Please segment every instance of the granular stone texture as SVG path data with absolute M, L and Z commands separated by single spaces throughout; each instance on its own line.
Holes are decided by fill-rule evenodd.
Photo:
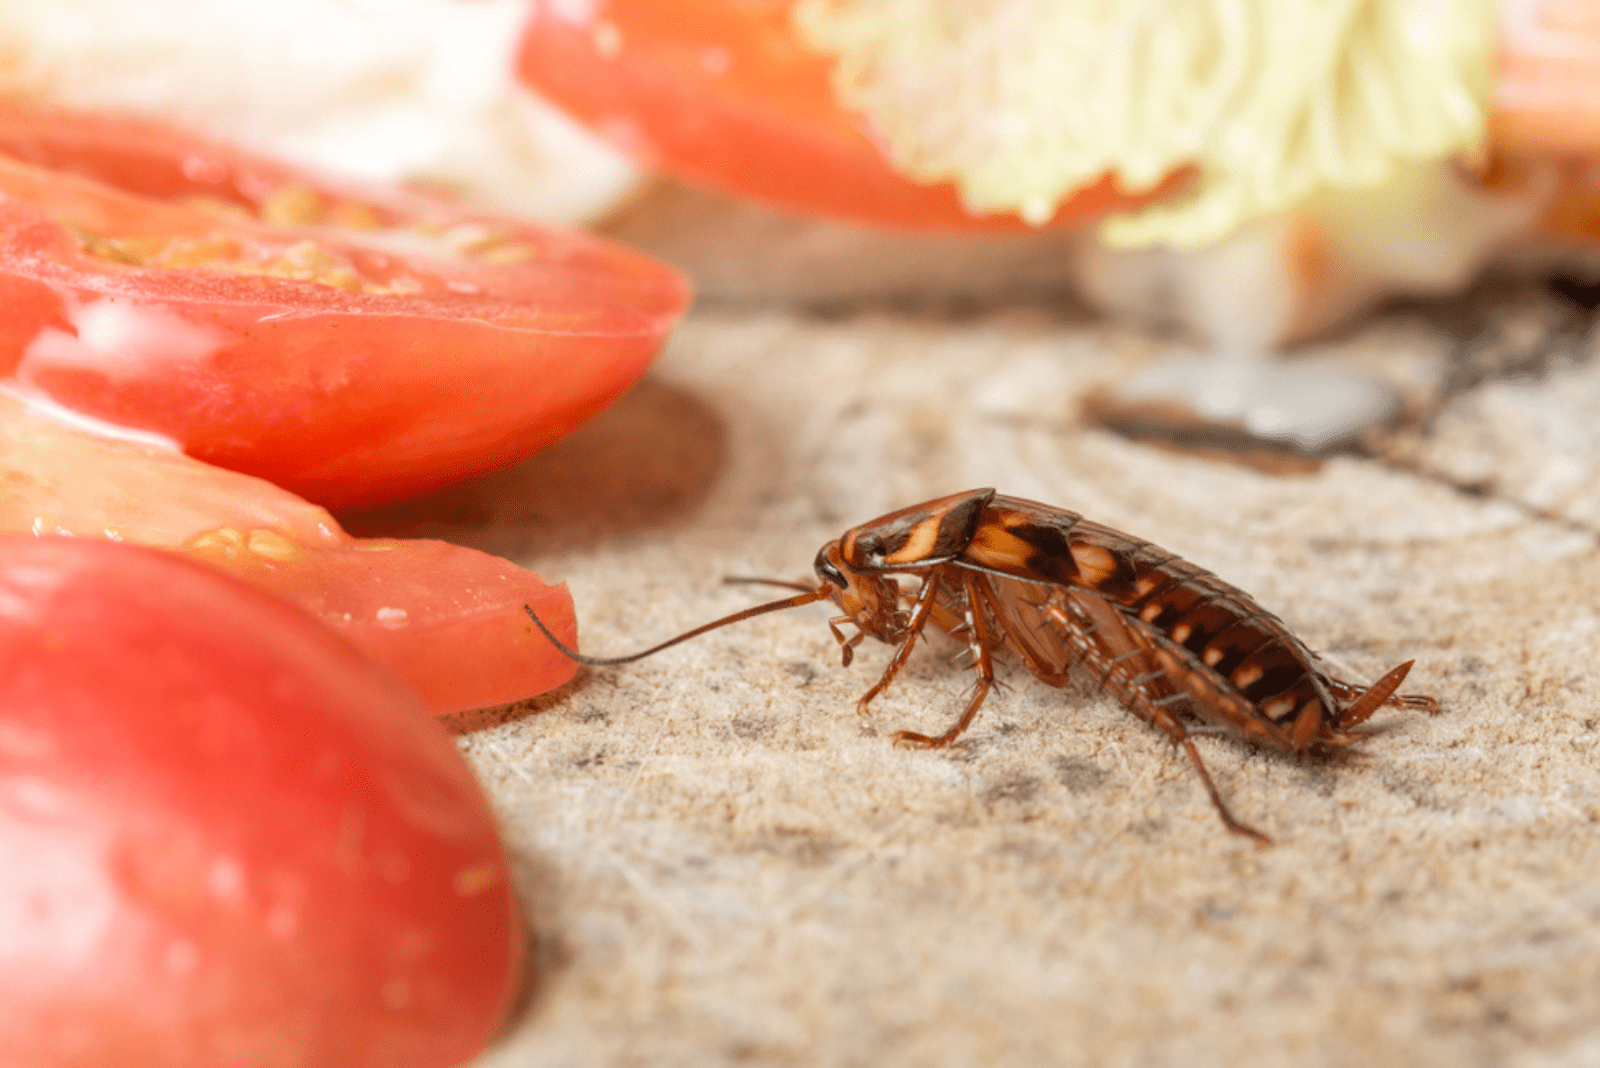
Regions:
M 476 1068 L 542 1065 L 787 1065 L 1555 1066 L 1600 1065 L 1600 368 L 1585 335 L 1563 320 L 1560 359 L 1457 373 L 1477 349 L 1438 309 L 1396 309 L 1318 346 L 1316 355 L 1384 375 L 1409 398 L 1410 422 L 1370 448 L 1279 471 L 1129 441 L 1079 420 L 1083 397 L 1186 345 L 1139 329 L 1039 310 L 810 312 L 754 305 L 693 314 L 645 385 L 577 437 L 516 468 L 433 498 L 351 519 L 361 533 L 441 536 L 501 553 L 573 588 L 587 652 L 628 652 L 765 596 L 722 576 L 804 577 L 823 542 L 892 508 L 982 485 L 1072 509 L 1178 552 L 1253 594 L 1345 673 L 1366 680 L 1415 657 L 1409 688 L 1441 699 L 1440 717 L 1382 711 L 1369 741 L 1334 759 L 1288 759 L 1213 736 L 1197 743 L 1236 813 L 1277 839 L 1267 850 L 1225 831 L 1183 757 L 1086 680 L 1053 690 L 1012 667 L 970 731 L 947 752 L 895 749 L 894 729 L 939 730 L 955 715 L 971 679 L 931 642 L 865 718 L 854 707 L 890 655 L 870 642 L 844 670 L 820 605 L 758 618 L 624 668 L 585 669 L 566 689 L 520 705 L 452 717 L 460 746 L 487 785 L 516 859 L 537 944 L 526 1007 Z

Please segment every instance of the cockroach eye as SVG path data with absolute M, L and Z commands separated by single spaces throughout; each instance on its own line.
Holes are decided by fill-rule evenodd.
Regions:
M 814 566 L 819 577 L 835 585 L 841 590 L 848 590 L 848 583 L 841 571 L 829 558 L 828 547 L 824 546 L 818 553 Z

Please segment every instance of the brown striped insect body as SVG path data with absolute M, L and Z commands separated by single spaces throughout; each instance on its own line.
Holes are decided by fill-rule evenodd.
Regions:
M 1008 655 L 1049 685 L 1065 686 L 1075 666 L 1087 668 L 1131 711 L 1185 749 L 1228 829 L 1265 841 L 1266 837 L 1232 817 L 1189 736 L 1190 718 L 1256 744 L 1295 753 L 1350 744 L 1364 737 L 1353 729 L 1387 703 L 1436 713 L 1432 697 L 1394 695 L 1412 665 L 1400 664 L 1369 688 L 1333 677 L 1302 642 L 1244 592 L 1174 554 L 1065 510 L 980 489 L 905 508 L 854 528 L 819 550 L 815 563 L 819 587 L 715 621 L 634 656 L 607 659 L 573 656 L 588 663 L 629 662 L 720 626 L 760 614 L 830 598 L 844 612 L 829 623 L 848 666 L 855 646 L 868 635 L 898 647 L 882 675 L 857 703 L 861 712 L 894 681 L 919 637 L 930 624 L 965 641 L 978 681 L 956 723 L 939 736 L 897 731 L 897 743 L 937 748 L 947 746 L 968 728 L 995 683 L 995 660 Z M 907 590 L 895 578 L 904 574 L 922 582 Z

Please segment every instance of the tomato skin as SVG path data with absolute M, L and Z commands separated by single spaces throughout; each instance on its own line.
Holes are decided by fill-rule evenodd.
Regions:
M 577 668 L 534 629 L 522 606 L 528 603 L 564 642 L 577 644 L 572 598 L 565 586 L 546 586 L 538 576 L 488 553 L 435 541 L 350 538 L 329 513 L 259 479 L 209 466 L 172 450 L 138 442 L 113 440 L 66 426 L 0 391 L 0 533 L 69 534 L 84 538 L 107 538 L 182 552 L 226 570 L 305 609 L 412 685 L 438 714 L 505 703 L 539 694 L 569 681 Z
M 457 1065 L 487 1044 L 509 1004 L 520 970 L 522 937 L 506 856 L 484 797 L 449 737 L 400 683 L 296 609 L 212 570 L 167 553 L 85 539 L 0 537 L 0 856 L 0 937 L 0 1063 L 46 1068 L 124 1064 L 153 1067 L 382 1065 L 403 1068 Z
M 962 208 L 950 184 L 921 186 L 896 175 L 857 118 L 834 100 L 830 58 L 808 49 L 790 22 L 793 0 L 597 0 L 581 5 L 534 0 L 517 61 L 524 82 L 623 149 L 674 174 L 741 196 L 808 213 L 912 230 L 1006 230 L 1022 224 L 1008 216 L 972 217 Z M 1498 85 L 1489 123 L 1489 145 L 1499 154 L 1591 158 L 1600 153 L 1600 97 L 1593 72 L 1600 55 L 1600 20 L 1592 3 L 1524 3 L 1500 25 Z M 1108 179 L 1086 188 L 1061 205 L 1051 225 L 1064 225 L 1161 199 L 1187 177 L 1178 173 L 1147 197 L 1121 195 Z
M 571 679 L 578 667 L 536 631 L 522 606 L 529 606 L 564 641 L 575 647 L 577 639 L 571 594 L 565 585 L 545 586 L 535 575 L 489 554 L 435 540 L 352 539 L 347 545 L 296 550 L 288 556 L 190 546 L 189 555 L 222 567 L 248 582 L 311 610 L 325 625 L 346 635 L 367 654 L 408 682 L 430 708 L 440 714 L 507 703 L 555 688 Z
M 123 426 L 162 433 L 207 462 L 264 477 L 328 507 L 356 507 L 424 493 L 506 465 L 556 441 L 611 403 L 639 379 L 687 306 L 688 285 L 671 269 L 620 248 L 408 194 L 345 187 L 153 125 L 57 112 L 0 112 L 0 237 L 0 301 L 8 312 L 0 331 L 0 376 L 14 375 L 72 408 Z M 225 266 L 131 266 L 91 255 L 66 223 L 98 233 L 189 238 L 221 234 L 281 249 L 308 242 L 408 291 L 351 291 L 313 280 L 232 273 Z M 369 229 L 227 218 L 187 205 L 197 195 L 245 212 L 269 211 L 274 192 L 306 189 L 325 202 L 360 211 Z M 523 262 L 484 262 L 416 236 L 421 229 L 488 230 L 516 243 Z
M 938 231 L 1018 231 L 1028 226 L 1014 216 L 974 216 L 963 207 L 952 184 L 921 185 L 894 172 L 858 119 L 833 102 L 830 59 L 805 47 L 789 21 L 789 0 L 595 0 L 593 18 L 573 22 L 565 13 L 572 5 L 535 3 L 520 46 L 518 73 L 536 91 L 627 151 L 671 172 L 730 193 L 790 209 L 886 227 Z M 1048 225 L 1066 225 L 1141 201 L 1120 194 L 1108 177 L 1065 200 Z
M 1600 8 L 1580 0 L 1565 3 L 1553 2 L 1518 5 L 1514 14 L 1502 19 L 1498 47 L 1498 74 L 1489 126 L 1490 146 L 1505 156 L 1564 157 L 1591 161 L 1600 156 L 1600 77 L 1596 73 L 1600 60 Z

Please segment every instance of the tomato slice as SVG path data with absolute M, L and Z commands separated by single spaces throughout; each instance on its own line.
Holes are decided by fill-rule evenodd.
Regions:
M 1008 229 L 1022 224 L 1009 216 L 973 217 L 962 208 L 951 184 L 922 186 L 896 175 L 856 116 L 836 103 L 831 82 L 832 59 L 808 48 L 791 23 L 792 0 L 593 0 L 577 3 L 536 2 L 519 50 L 519 73 L 527 84 L 623 149 L 674 174 L 738 195 L 805 212 L 911 229 Z M 1600 92 L 1593 75 L 1600 52 L 1600 15 L 1590 0 L 1549 0 L 1521 6 L 1503 21 L 1499 81 L 1489 139 L 1498 150 L 1594 156 L 1600 143 Z M 1172 184 L 1139 201 L 1120 194 L 1107 179 L 1063 202 L 1052 224 L 1071 223 L 1159 198 Z
M 571 596 L 565 586 L 548 587 L 534 574 L 490 554 L 435 541 L 353 539 L 326 511 L 261 480 L 209 466 L 167 448 L 135 441 L 117 441 L 66 426 L 0 392 L 0 533 L 64 534 L 117 540 L 184 552 L 229 571 L 304 608 L 411 684 L 434 711 L 441 713 L 505 703 L 547 691 L 570 680 L 577 666 L 537 633 L 522 607 L 527 603 L 570 646 L 577 641 Z
M 1503 18 L 1499 50 L 1499 73 L 1490 125 L 1490 142 L 1501 152 L 1525 155 L 1566 155 L 1593 159 L 1600 156 L 1600 27 L 1600 8 L 1589 0 L 1546 0 L 1540 3 L 1521 3 Z
M 521 926 L 504 847 L 486 800 L 451 739 L 401 683 L 293 607 L 174 554 L 83 539 L 0 537 L 0 856 L 0 931 L 0 1046 L 6 1064 L 51 1068 L 120 1064 L 170 1068 L 205 1068 L 221 1064 L 455 1066 L 486 1045 L 509 1006 L 521 968 Z
M 586 4 L 536 3 L 519 49 L 518 70 L 528 85 L 621 148 L 668 171 L 730 193 L 788 208 L 884 226 L 923 230 L 1020 230 L 1028 226 L 1013 215 L 978 217 L 964 209 L 952 184 L 921 185 L 895 173 L 857 117 L 835 104 L 830 82 L 831 60 L 805 46 L 790 23 L 788 0 L 595 0 Z M 1062 203 L 1050 225 L 1065 225 L 1144 201 L 1119 194 L 1108 177 Z
M 619 397 L 640 377 L 687 306 L 684 279 L 662 264 L 603 242 L 469 210 L 426 197 L 339 185 L 260 158 L 141 121 L 0 109 L 0 377 L 11 376 L 77 410 L 110 422 L 166 435 L 198 459 L 263 477 L 330 507 L 358 506 L 423 493 L 511 463 L 565 435 Z

